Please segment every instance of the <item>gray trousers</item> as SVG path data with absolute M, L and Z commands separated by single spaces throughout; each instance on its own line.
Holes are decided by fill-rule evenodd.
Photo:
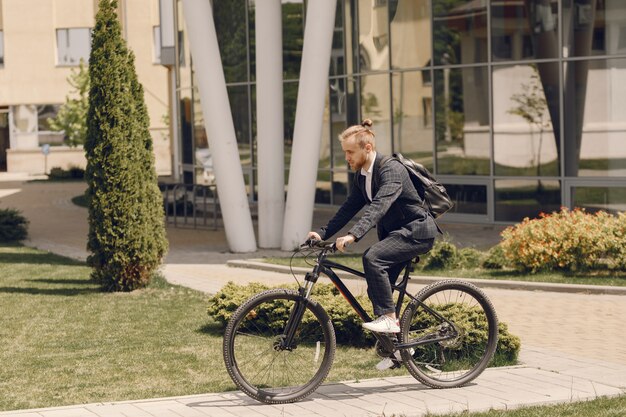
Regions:
M 389 236 L 373 245 L 363 253 L 363 266 L 368 286 L 367 293 L 372 302 L 375 316 L 378 316 L 396 311 L 393 300 L 391 284 L 395 283 L 405 263 L 418 255 L 426 253 L 431 249 L 434 243 L 434 238 L 419 240 L 410 239 L 398 233 L 392 232 Z

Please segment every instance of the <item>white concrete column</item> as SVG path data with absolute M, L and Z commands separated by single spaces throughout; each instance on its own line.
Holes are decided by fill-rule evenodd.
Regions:
M 183 0 L 183 8 L 193 63 L 195 68 L 207 136 L 212 155 L 219 198 L 226 234 L 230 250 L 234 252 L 249 252 L 256 251 L 256 243 L 239 154 L 217 39 L 210 0 Z
M 282 25 L 281 0 L 255 0 L 256 41 L 257 123 L 258 199 L 258 232 L 259 246 L 263 248 L 278 248 L 281 244 L 285 202 L 284 182 L 284 130 L 283 126 L 284 110 L 283 102 Z
M 298 92 L 293 142 L 282 244 L 282 250 L 291 250 L 304 241 L 312 225 L 318 161 L 320 151 L 325 97 L 328 89 L 328 78 L 335 18 L 336 0 L 317 0 L 308 2 L 301 69 Z

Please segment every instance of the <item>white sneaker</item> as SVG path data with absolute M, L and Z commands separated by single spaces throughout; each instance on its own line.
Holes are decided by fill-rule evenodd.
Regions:
M 382 333 L 399 333 L 400 331 L 398 320 L 394 320 L 388 316 L 382 315 L 375 320 L 371 322 L 365 323 L 362 324 L 362 327 L 373 332 Z

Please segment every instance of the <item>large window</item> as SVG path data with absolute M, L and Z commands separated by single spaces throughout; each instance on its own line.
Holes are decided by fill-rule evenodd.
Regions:
M 583 176 L 625 177 L 626 170 L 626 59 L 610 59 L 608 60 L 588 60 L 568 62 L 564 64 L 564 90 L 565 167 L 567 176 Z
M 584 186 L 572 187 L 572 203 L 573 207 L 585 208 L 588 212 L 595 212 L 600 210 L 615 213 L 626 211 L 626 187 Z
M 388 4 L 387 0 L 358 0 L 358 17 L 359 31 L 358 36 L 360 48 L 359 52 L 360 72 L 366 72 L 389 70 L 389 42 L 388 19 Z
M 558 58 L 558 0 L 525 0 L 513 1 L 491 0 L 492 36 L 492 56 L 494 61 L 510 60 Z
M 435 65 L 478 63 L 487 61 L 487 6 L 485 1 L 469 0 L 433 0 L 433 37 Z
M 489 117 L 488 74 L 487 67 L 470 67 L 435 70 L 434 74 L 435 84 L 435 131 L 437 148 L 437 173 L 455 175 L 486 175 L 490 174 L 489 163 Z
M 56 30 L 57 40 L 57 65 L 64 66 L 78 66 L 82 58 L 86 63 L 89 59 L 91 40 L 91 28 L 64 28 Z
M 622 54 L 626 53 L 626 2 L 618 0 L 591 1 L 587 0 L 563 0 L 563 56 L 568 57 L 576 57 L 597 55 Z
M 526 217 L 533 218 L 538 217 L 540 213 L 548 213 L 559 210 L 561 206 L 561 193 L 559 181 L 509 180 L 495 180 L 495 221 L 518 222 Z
M 429 70 L 422 71 L 409 71 L 392 74 L 393 121 L 394 152 L 401 152 L 405 156 L 421 163 L 429 169 L 433 169 L 433 117 L 432 84 Z
M 559 174 L 559 160 L 558 155 L 559 139 L 558 130 L 559 126 L 558 63 L 548 63 L 493 67 L 493 114 L 494 162 L 496 175 L 536 176 L 555 176 Z
M 431 25 L 430 0 L 390 0 L 390 23 L 392 68 L 401 68 L 424 67 L 429 65 L 431 61 Z

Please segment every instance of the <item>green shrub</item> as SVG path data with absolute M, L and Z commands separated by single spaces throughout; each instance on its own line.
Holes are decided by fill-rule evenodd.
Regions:
M 488 253 L 483 261 L 481 266 L 486 269 L 503 269 L 507 265 L 507 261 L 505 257 L 503 249 L 500 245 L 495 245 L 489 249 Z
M 458 251 L 455 245 L 447 241 L 437 241 L 429 253 L 425 260 L 424 267 L 425 270 L 432 269 L 441 269 L 454 268 L 457 263 Z
M 608 262 L 614 267 L 619 267 L 622 252 L 626 241 L 619 225 L 623 216 L 617 217 L 601 211 L 594 214 L 590 214 L 580 209 L 570 210 L 563 208 L 559 211 L 548 215 L 542 214 L 540 218 L 531 220 L 527 218 L 521 223 L 507 228 L 502 233 L 503 239 L 501 245 L 506 260 L 517 269 L 529 272 L 548 270 L 575 271 L 607 268 L 607 257 L 615 258 Z
M 313 299 L 320 303 L 329 315 L 335 329 L 338 344 L 362 347 L 373 346 L 375 340 L 371 333 L 363 330 L 361 319 L 333 285 L 317 283 L 314 288 Z M 258 283 L 252 283 L 245 285 L 240 285 L 230 282 L 208 300 L 207 314 L 225 327 L 237 308 L 254 295 L 273 287 Z M 463 324 L 468 329 L 462 345 L 458 349 L 467 349 L 472 346 L 478 346 L 486 341 L 486 332 L 479 330 L 480 326 L 484 326 L 484 318 L 478 309 L 460 308 L 459 304 L 449 304 L 448 311 L 453 320 Z M 499 323 L 499 341 L 494 362 L 499 366 L 516 363 L 520 348 L 520 339 L 516 336 L 509 333 L 505 323 Z M 256 309 L 257 317 L 267 317 L 267 323 L 256 323 L 261 330 L 265 327 L 269 329 L 272 325 L 272 315 L 285 313 L 283 302 L 278 302 L 273 305 L 267 305 L 263 311 Z M 367 296 L 359 296 L 356 300 L 372 315 L 371 304 Z M 434 318 L 425 313 L 418 319 L 428 322 Z M 304 326 L 308 320 L 313 320 L 312 316 L 305 316 Z M 291 289 L 298 288 L 292 284 Z
M 84 179 L 85 171 L 84 169 L 77 167 L 70 167 L 67 171 L 59 167 L 52 167 L 48 176 L 48 180 L 80 180 Z
M 467 247 L 458 250 L 457 261 L 457 267 L 462 268 L 469 269 L 479 268 L 484 257 L 483 253 L 476 249 Z
M 437 310 L 452 321 L 459 324 L 465 331 L 462 342 L 453 349 L 459 353 L 459 359 L 463 357 L 467 357 L 469 352 L 476 351 L 476 355 L 480 355 L 480 350 L 483 349 L 488 337 L 486 329 L 486 318 L 482 313 L 482 309 L 478 307 L 469 308 L 460 304 L 450 303 Z M 495 355 L 492 362 L 493 366 L 503 366 L 517 363 L 517 360 L 521 346 L 521 341 L 518 337 L 509 333 L 507 323 L 499 323 L 498 328 L 498 342 Z M 431 325 L 435 324 L 435 317 L 423 311 L 417 319 L 417 322 L 422 322 Z M 433 349 L 433 345 L 428 345 L 417 349 L 428 350 Z M 455 359 L 453 355 L 451 358 Z
M 29 222 L 18 210 L 12 209 L 0 209 L 0 242 L 12 242 L 24 240 L 28 236 L 27 227 Z
M 332 284 L 318 284 L 314 287 L 313 298 L 324 307 L 334 325 L 336 332 L 337 344 L 350 344 L 356 346 L 372 346 L 375 340 L 371 333 L 363 331 L 361 326 L 362 320 Z M 240 285 L 230 282 L 217 293 L 209 299 L 207 313 L 218 322 L 225 326 L 237 308 L 254 295 L 273 287 L 258 283 L 252 283 L 245 285 Z M 366 296 L 356 296 L 357 300 L 371 316 L 372 312 L 371 302 Z M 271 313 L 257 311 L 257 314 L 271 317 Z M 297 285 L 292 285 L 287 288 L 297 289 Z M 271 310 L 275 310 L 279 306 L 272 306 Z M 312 320 L 313 316 L 307 319 Z

